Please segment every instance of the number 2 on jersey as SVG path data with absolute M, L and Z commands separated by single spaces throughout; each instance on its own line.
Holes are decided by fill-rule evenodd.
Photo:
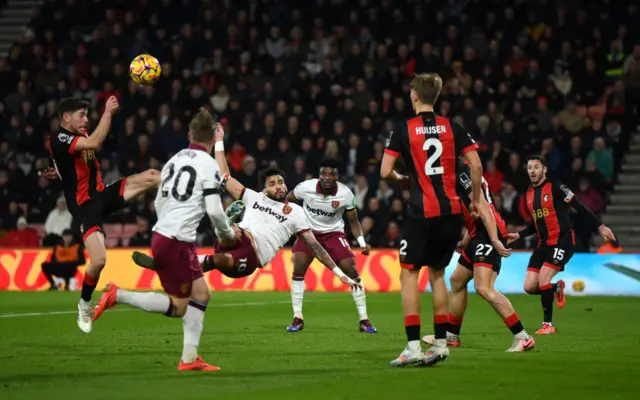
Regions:
M 424 169 L 426 176 L 439 175 L 444 174 L 444 167 L 441 166 L 437 167 L 433 166 L 437 160 L 441 157 L 443 151 L 443 147 L 441 141 L 435 138 L 429 138 L 425 140 L 423 145 L 423 149 L 427 154 L 428 157 L 425 163 Z M 434 149 L 434 153 L 428 156 L 428 152 L 431 147 L 435 148 Z
M 169 193 L 169 190 L 165 188 L 175 175 L 175 178 L 172 185 L 171 194 L 174 199 L 181 202 L 188 200 L 192 196 L 196 178 L 196 172 L 194 168 L 188 165 L 181 167 L 176 174 L 175 174 L 175 167 L 173 163 L 168 165 L 169 170 L 169 174 L 166 179 L 162 181 L 161 189 L 162 197 L 168 197 Z M 189 175 L 185 192 L 183 193 L 179 193 L 177 188 L 181 177 L 185 172 Z

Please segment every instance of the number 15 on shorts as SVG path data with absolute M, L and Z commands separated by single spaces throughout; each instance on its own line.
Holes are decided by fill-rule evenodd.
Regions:
M 565 250 L 560 248 L 554 248 L 553 251 L 553 259 L 555 260 L 562 261 L 564 258 L 565 254 Z

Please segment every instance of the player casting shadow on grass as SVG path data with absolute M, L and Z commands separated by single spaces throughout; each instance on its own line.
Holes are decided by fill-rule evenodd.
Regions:
M 58 104 L 58 114 L 61 122 L 59 134 L 51 136 L 49 143 L 50 151 L 54 164 L 54 168 L 47 168 L 43 173 L 48 179 L 62 179 L 65 197 L 70 213 L 81 223 L 82 239 L 91 259 L 85 272 L 78 308 L 77 324 L 83 332 L 90 333 L 92 329 L 92 313 L 91 298 L 107 260 L 103 222 L 105 217 L 123 208 L 149 189 L 157 187 L 160 182 L 160 172 L 151 169 L 141 173 L 127 177 L 108 185 L 103 185 L 100 163 L 96 156 L 109 132 L 113 114 L 118 110 L 118 100 L 112 95 L 105 104 L 105 110 L 97 127 L 91 135 L 87 135 L 88 120 L 87 115 L 90 103 L 82 99 L 72 98 L 62 99 Z
M 510 256 L 510 251 L 505 248 L 507 237 L 507 229 L 504 220 L 494 207 L 493 200 L 486 181 L 482 179 L 483 194 L 478 209 L 480 218 L 474 220 L 468 211 L 470 205 L 471 185 L 468 167 L 460 163 L 456 190 L 463 200 L 463 214 L 467 231 L 462 241 L 458 243 L 457 251 L 461 254 L 456 268 L 450 278 L 451 288 L 449 303 L 448 325 L 446 339 L 448 347 L 460 347 L 460 331 L 464 314 L 468 303 L 468 283 L 473 279 L 476 292 L 500 315 L 514 337 L 512 346 L 506 352 L 520 352 L 532 350 L 535 346 L 535 342 L 525 330 L 519 318 L 509 300 L 495 288 L 495 282 L 501 268 L 501 258 Z M 427 335 L 422 340 L 428 344 L 435 344 L 435 335 Z
M 336 159 L 324 158 L 320 164 L 319 178 L 305 181 L 296 186 L 293 191 L 288 194 L 287 199 L 292 202 L 303 202 L 302 208 L 315 237 L 330 256 L 349 277 L 362 285 L 361 279 L 356 268 L 355 258 L 344 230 L 343 215 L 346 211 L 352 233 L 356 237 L 364 255 L 368 255 L 371 249 L 362 235 L 362 228 L 358 218 L 355 196 L 349 188 L 338 181 L 339 175 L 339 163 Z M 310 265 L 315 258 L 312 249 L 302 240 L 298 238 L 292 247 L 294 269 L 291 284 L 291 297 L 294 316 L 292 324 L 287 328 L 287 332 L 298 332 L 304 329 L 304 321 L 302 309 L 305 288 L 304 277 Z M 376 328 L 372 326 L 367 313 L 366 298 L 363 285 L 362 290 L 352 291 L 352 295 L 359 315 L 359 331 L 367 333 L 377 333 Z
M 104 311 L 120 303 L 127 304 L 146 311 L 160 313 L 172 318 L 182 318 L 184 335 L 183 350 L 178 369 L 182 371 L 200 370 L 205 371 L 216 371 L 220 368 L 206 363 L 198 353 L 205 312 L 210 298 L 210 291 L 197 256 L 195 243 L 198 226 L 206 211 L 222 240 L 232 244 L 240 239 L 240 232 L 231 227 L 225 216 L 220 196 L 221 176 L 217 162 L 210 155 L 215 136 L 212 115 L 202 108 L 189 124 L 189 147 L 175 154 L 161 170 L 162 183 L 154 203 L 159 221 L 154 225 L 151 247 L 155 257 L 155 267 L 166 294 L 123 290 L 112 284 L 108 285 L 95 311 L 94 319 L 98 319 Z
M 509 234 L 509 243 L 531 235 L 537 232 L 539 241 L 538 245 L 532 254 L 528 266 L 523 289 L 528 293 L 534 295 L 540 295 L 543 312 L 543 322 L 541 328 L 535 334 L 554 334 L 556 330 L 553 324 L 553 307 L 554 297 L 558 308 L 564 308 L 566 301 L 564 294 L 565 284 L 563 280 L 551 283 L 555 276 L 560 272 L 564 271 L 566 265 L 573 256 L 575 247 L 575 236 L 569 215 L 569 208 L 572 207 L 582 215 L 586 217 L 593 227 L 596 228 L 605 241 L 616 241 L 615 236 L 612 231 L 599 220 L 574 194 L 567 186 L 557 181 L 552 181 L 547 178 L 546 158 L 540 156 L 532 156 L 526 163 L 531 185 L 525 197 L 527 209 L 531 216 L 533 222 L 521 232 Z

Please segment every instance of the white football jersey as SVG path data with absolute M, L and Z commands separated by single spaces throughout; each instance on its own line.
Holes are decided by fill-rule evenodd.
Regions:
M 345 211 L 350 211 L 356 208 L 356 200 L 352 191 L 345 185 L 339 182 L 337 188 L 335 195 L 330 195 L 326 196 L 321 192 L 319 184 L 319 179 L 310 179 L 299 184 L 295 187 L 293 192 L 296 199 L 303 201 L 303 210 L 313 232 L 322 233 L 341 231 L 344 229 L 344 222 L 342 217 Z
M 279 202 L 271 199 L 262 193 L 246 188 L 243 193 L 242 200 L 245 206 L 245 211 L 242 221 L 237 225 L 252 234 L 258 253 L 261 265 L 267 265 L 276 254 L 289 240 L 292 236 L 300 233 L 310 228 L 301 207 L 295 204 L 287 202 Z
M 176 154 L 166 163 L 161 172 L 161 183 L 154 204 L 158 218 L 157 223 L 153 226 L 153 231 L 167 237 L 172 237 L 181 241 L 194 243 L 196 239 L 197 229 L 206 211 L 205 196 L 207 190 L 220 190 L 221 176 L 218 163 L 206 151 L 194 148 L 186 148 Z

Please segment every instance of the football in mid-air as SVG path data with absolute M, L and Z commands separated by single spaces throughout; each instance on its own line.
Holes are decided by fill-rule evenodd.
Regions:
M 585 282 L 582 280 L 574 280 L 572 284 L 573 291 L 579 293 L 583 292 L 585 288 Z
M 129 73 L 132 80 L 138 85 L 149 86 L 154 84 L 159 78 L 161 74 L 161 67 L 159 61 L 154 57 L 148 54 L 142 54 L 134 58 L 130 64 Z

